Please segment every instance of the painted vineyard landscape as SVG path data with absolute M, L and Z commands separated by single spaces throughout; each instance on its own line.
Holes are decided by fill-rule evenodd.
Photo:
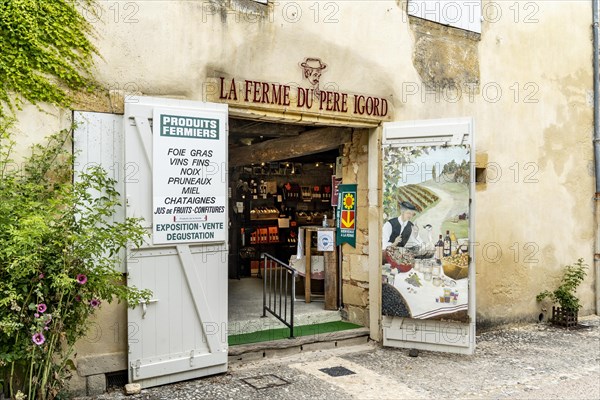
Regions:
M 404 199 L 409 202 L 415 206 L 419 213 L 435 204 L 439 201 L 439 197 L 433 192 L 426 187 L 415 184 L 411 184 L 400 187 L 398 193 L 398 197 Z

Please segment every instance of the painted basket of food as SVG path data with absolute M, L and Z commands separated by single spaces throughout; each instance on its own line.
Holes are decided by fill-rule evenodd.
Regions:
M 390 264 L 392 268 L 396 268 L 401 272 L 407 272 L 411 270 L 414 264 L 414 255 L 410 252 L 402 248 L 394 246 L 388 246 L 385 252 L 385 258 L 386 262 Z
M 461 254 L 457 254 L 442 258 L 442 265 L 445 275 L 450 278 L 456 280 L 462 279 L 468 277 L 469 255 L 470 254 L 465 253 Z

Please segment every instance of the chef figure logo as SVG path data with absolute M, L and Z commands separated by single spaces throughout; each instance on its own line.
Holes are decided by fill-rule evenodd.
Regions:
M 309 58 L 304 59 L 306 60 L 299 65 L 303 68 L 304 79 L 305 77 L 312 86 L 314 95 L 316 98 L 320 98 L 320 87 L 319 89 L 320 78 L 323 70 L 327 69 L 327 65 L 318 58 Z

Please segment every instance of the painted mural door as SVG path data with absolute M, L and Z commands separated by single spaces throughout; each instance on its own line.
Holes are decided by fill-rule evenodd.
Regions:
M 146 243 L 139 248 L 129 249 L 127 259 L 128 284 L 153 291 L 152 299 L 147 303 L 128 310 L 129 380 L 147 387 L 185 380 L 227 371 L 227 135 L 227 105 L 154 98 L 132 97 L 126 100 L 124 117 L 126 177 L 125 185 L 127 217 L 142 218 L 149 235 Z
M 469 354 L 474 351 L 475 315 L 475 275 L 473 259 L 473 215 L 474 149 L 472 145 L 473 129 L 472 119 L 446 119 L 442 120 L 413 121 L 384 124 L 383 157 L 382 280 L 382 306 L 384 345 L 389 346 L 443 351 Z

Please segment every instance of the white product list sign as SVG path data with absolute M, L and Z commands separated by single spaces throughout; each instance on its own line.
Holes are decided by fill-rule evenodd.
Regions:
M 213 242 L 226 241 L 227 207 L 227 136 L 224 116 L 217 113 L 170 109 L 155 109 L 153 119 L 153 244 Z

